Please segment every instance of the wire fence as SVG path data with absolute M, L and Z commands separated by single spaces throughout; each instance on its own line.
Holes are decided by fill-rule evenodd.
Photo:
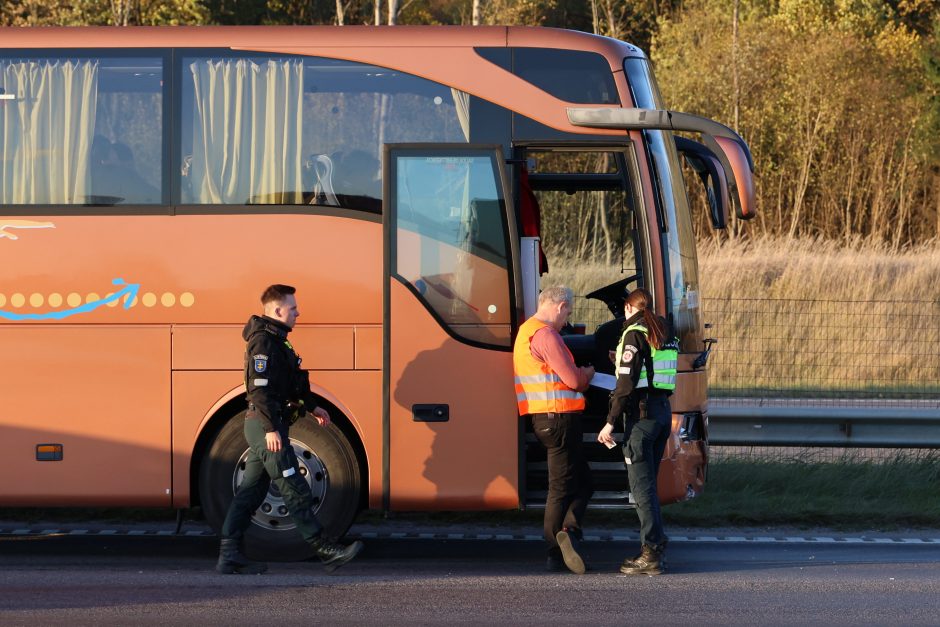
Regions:
M 731 299 L 705 303 L 705 320 L 711 324 L 707 334 L 719 340 L 709 372 L 711 395 L 788 398 L 928 399 L 940 396 L 940 302 L 919 300 L 901 302 L 879 301 L 760 299 Z
M 940 301 L 921 300 L 899 301 L 749 298 L 705 301 L 704 306 L 705 336 L 717 339 L 708 364 L 709 390 L 712 398 L 791 399 L 802 401 L 806 399 L 867 399 L 870 404 L 908 402 L 940 398 Z M 572 320 L 585 322 L 589 332 L 612 316 L 602 304 L 578 297 Z
M 912 409 L 936 408 L 940 413 L 940 302 L 925 300 L 898 301 L 746 298 L 705 301 L 704 305 L 705 337 L 718 339 L 708 362 L 709 393 L 712 405 L 753 405 L 860 407 L 908 407 Z M 736 460 L 806 464 L 821 463 L 904 463 L 939 460 L 935 449 L 745 446 L 711 446 L 711 461 Z M 612 318 L 611 313 L 599 302 L 577 297 L 571 320 L 585 323 L 588 332 Z

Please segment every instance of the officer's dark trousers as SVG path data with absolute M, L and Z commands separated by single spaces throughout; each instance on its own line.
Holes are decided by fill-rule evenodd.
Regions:
M 544 515 L 544 534 L 551 554 L 559 551 L 555 536 L 563 527 L 574 531 L 575 537 L 580 537 L 583 517 L 593 490 L 589 466 L 583 455 L 581 413 L 541 413 L 532 415 L 533 428 L 536 436 L 547 451 L 548 489 Z
M 640 544 L 659 550 L 663 549 L 668 539 L 664 531 L 656 483 L 660 464 L 670 432 L 671 418 L 671 410 L 668 396 L 651 393 L 647 399 L 647 410 L 645 419 L 628 418 L 625 423 L 625 442 L 623 450 L 627 466 L 630 491 L 636 503 L 636 509 L 640 524 Z
M 286 427 L 281 429 L 282 449 L 276 453 L 267 450 L 264 429 L 258 420 L 246 419 L 244 429 L 245 436 L 250 448 L 241 485 L 234 497 L 221 530 L 222 537 L 240 539 L 250 523 L 252 514 L 263 502 L 271 481 L 275 483 L 301 536 L 308 542 L 312 542 L 319 537 L 323 528 L 313 512 L 314 503 L 310 488 L 299 472 L 298 461 L 290 444 Z

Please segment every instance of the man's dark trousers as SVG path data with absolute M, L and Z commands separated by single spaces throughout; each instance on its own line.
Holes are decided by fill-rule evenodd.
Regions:
M 578 539 L 581 535 L 581 522 L 593 490 L 589 466 L 583 453 L 581 413 L 532 413 L 533 428 L 537 438 L 547 450 L 548 488 L 544 517 L 544 536 L 549 546 L 549 553 L 559 552 L 556 535 L 562 528 L 567 528 Z

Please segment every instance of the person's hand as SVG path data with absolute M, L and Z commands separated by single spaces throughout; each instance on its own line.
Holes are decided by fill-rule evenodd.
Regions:
M 608 352 L 609 358 L 612 363 L 616 363 L 616 351 L 614 350 L 609 350 Z
M 267 450 L 272 452 L 276 452 L 280 451 L 282 447 L 282 443 L 280 435 L 276 430 L 272 432 L 268 432 L 265 434 L 266 446 Z
M 602 430 L 598 433 L 597 441 L 608 446 L 614 445 L 616 444 L 612 434 L 614 426 L 613 424 L 606 424 Z
M 325 426 L 330 425 L 331 421 L 329 413 L 324 409 L 318 406 L 311 412 L 315 418 L 320 426 Z
M 595 374 L 595 367 L 588 365 L 590 366 L 581 367 L 580 370 L 581 373 L 584 377 L 581 383 L 576 389 L 577 391 L 582 392 L 586 391 L 589 386 L 591 381 Z

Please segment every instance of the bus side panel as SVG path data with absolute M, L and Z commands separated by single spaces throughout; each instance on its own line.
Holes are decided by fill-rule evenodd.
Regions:
M 367 489 L 369 508 L 380 509 L 382 505 L 382 374 L 380 370 L 362 370 L 360 371 L 314 371 L 310 373 L 313 391 L 320 394 L 340 409 L 350 421 L 358 433 L 365 451 L 368 475 L 361 477 L 363 488 Z
M 393 278 L 391 282 L 390 449 L 390 497 L 392 510 L 461 510 L 506 509 L 518 507 L 518 419 L 513 384 L 512 357 L 510 352 L 476 348 L 453 339 L 405 287 Z M 445 422 L 418 422 L 413 419 L 414 404 L 439 404 L 448 406 L 450 419 Z
M 212 408 L 221 405 L 220 400 L 229 398 L 236 387 L 242 395 L 244 346 L 240 325 L 183 325 L 174 327 L 173 338 L 173 397 L 174 505 L 181 507 L 189 506 L 192 498 L 189 479 L 193 464 L 199 461 L 191 459 L 196 441 L 210 419 Z M 357 352 L 360 356 L 359 367 L 378 369 L 381 361 L 373 356 L 381 351 L 381 329 L 334 326 L 298 327 L 290 335 L 292 344 L 303 359 L 303 367 L 311 369 L 311 385 L 348 417 L 362 440 L 366 440 L 365 434 L 371 435 L 372 447 L 365 441 L 366 450 L 380 459 L 381 452 L 381 380 L 379 373 L 353 372 Z M 381 486 L 380 474 L 373 485 Z M 369 424 L 364 429 L 360 416 Z M 381 467 L 379 463 L 373 470 L 380 473 Z
M 262 214 L 258 215 L 90 216 L 51 216 L 27 221 L 50 228 L 24 228 L 17 231 L 18 240 L 0 239 L 0 321 L 25 326 L 38 324 L 235 324 L 238 356 L 235 368 L 242 368 L 240 330 L 251 314 L 260 313 L 260 293 L 273 282 L 285 283 L 297 287 L 300 313 L 298 325 L 326 325 L 379 324 L 381 320 L 382 225 L 363 219 L 315 215 Z
M 697 355 L 679 354 L 679 367 L 675 392 L 670 398 L 670 403 L 673 413 L 700 411 L 704 412 L 707 408 L 707 374 L 706 370 L 691 371 L 691 368 L 684 369 L 683 363 L 691 361 L 690 357 L 696 357 Z
M 245 342 L 242 336 L 242 326 L 214 326 L 188 325 L 173 327 L 173 370 L 236 370 L 243 373 Z M 299 356 L 303 358 L 302 367 L 306 369 L 354 369 L 354 327 L 309 327 L 297 326 L 288 338 Z
M 173 506 L 177 508 L 189 507 L 192 503 L 195 495 L 190 494 L 190 479 L 194 464 L 199 462 L 193 458 L 195 446 L 198 438 L 212 416 L 211 411 L 220 399 L 230 396 L 232 391 L 237 389 L 244 394 L 242 371 L 228 370 L 230 371 L 174 371 L 172 375 L 173 389 L 172 409 L 173 421 L 172 441 L 173 459 Z
M 0 426 L 3 430 L 4 454 L 0 460 L 0 500 L 4 505 L 109 506 L 169 506 L 171 489 L 169 440 L 170 436 L 170 345 L 169 328 L 154 326 L 119 327 L 100 326 L 86 327 L 0 326 L 0 339 L 7 361 L 4 371 L 4 401 L 0 409 Z M 37 461 L 37 444 L 62 444 L 62 461 Z

